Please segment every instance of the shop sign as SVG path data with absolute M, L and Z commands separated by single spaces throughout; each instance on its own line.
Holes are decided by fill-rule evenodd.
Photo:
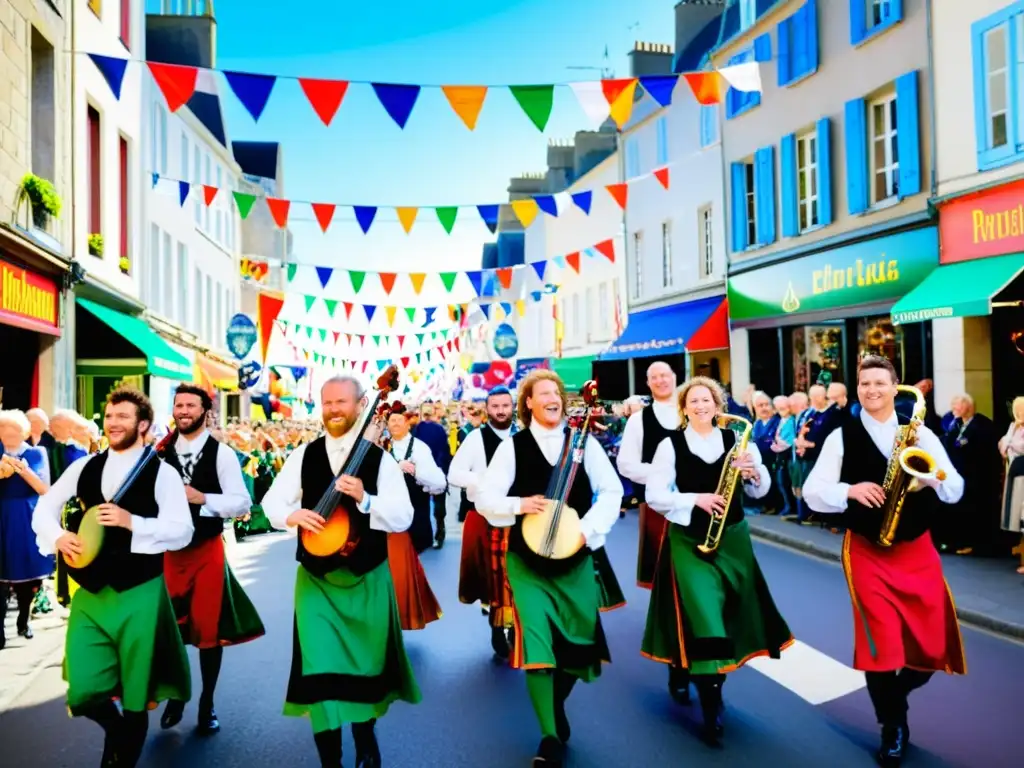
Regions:
M 57 284 L 53 280 L 13 264 L 0 260 L 0 322 L 36 331 L 60 336 L 60 332 L 58 311 L 59 291 Z
M 501 358 L 506 359 L 514 357 L 518 350 L 518 341 L 516 333 L 514 329 L 510 324 L 503 323 L 496 328 L 493 338 L 493 345 L 496 352 Z
M 240 313 L 233 316 L 230 320 L 226 335 L 227 348 L 240 360 L 244 359 L 249 353 L 257 340 L 257 328 L 251 319 L 246 315 Z
M 1024 180 L 958 198 L 942 205 L 939 210 L 939 222 L 941 241 L 941 264 L 947 264 L 994 256 L 1024 252 Z
M 727 281 L 730 320 L 739 323 L 799 314 L 828 312 L 839 313 L 843 308 L 895 301 L 921 282 L 938 265 L 938 230 L 930 227 L 872 239 L 841 248 L 826 251 L 733 276 Z

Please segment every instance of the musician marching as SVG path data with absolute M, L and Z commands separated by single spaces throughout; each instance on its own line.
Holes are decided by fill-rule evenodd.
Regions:
M 533 765 L 561 767 L 570 731 L 564 705 L 577 679 L 589 682 L 600 676 L 602 661 L 610 661 L 599 614 L 603 602 L 593 553 L 602 551 L 606 536 L 618 519 L 623 487 L 606 454 L 595 440 L 586 440 L 580 453 L 568 451 L 581 431 L 565 432 L 566 395 L 562 380 L 550 370 L 533 370 L 520 385 L 517 413 L 525 429 L 500 445 L 486 471 L 477 495 L 477 508 L 494 527 L 511 527 L 506 565 L 514 606 L 516 633 L 511 666 L 526 670 L 527 687 L 543 735 Z M 567 528 L 554 527 L 548 534 L 570 530 L 577 516 L 581 517 L 572 542 L 558 537 L 559 551 L 555 554 L 539 554 L 535 539 L 529 545 L 524 530 L 546 527 L 556 512 Z M 555 494 L 548 488 L 552 477 L 571 483 Z M 556 494 L 561 505 L 549 501 Z M 574 478 L 569 464 L 575 461 Z M 534 515 L 539 523 L 527 522 Z M 567 542 L 569 554 L 561 548 Z
M 867 687 L 882 732 L 877 759 L 883 766 L 899 766 L 909 743 L 908 694 L 929 681 L 934 671 L 965 675 L 966 665 L 956 613 L 929 530 L 943 504 L 957 504 L 965 486 L 936 435 L 921 423 L 924 395 L 912 388 L 918 402 L 914 422 L 894 410 L 899 381 L 892 363 L 882 357 L 868 356 L 860 361 L 857 390 L 861 413 L 848 419 L 825 440 L 818 460 L 804 485 L 804 500 L 813 511 L 825 514 L 841 514 L 847 531 L 843 544 L 843 563 L 854 609 L 854 668 L 865 672 Z M 913 488 L 902 484 L 912 477 Z M 903 507 L 894 515 L 898 500 Z
M 422 698 L 405 651 L 388 559 L 387 533 L 408 530 L 414 515 L 400 466 L 372 442 L 376 434 L 365 434 L 357 427 L 367 406 L 361 384 L 351 376 L 335 376 L 325 382 L 321 390 L 322 417 L 327 434 L 300 447 L 290 455 L 263 500 L 263 508 L 275 528 L 301 528 L 298 542 L 292 665 L 284 712 L 289 716 L 309 716 L 322 766 L 340 767 L 342 756 L 342 724 L 351 722 L 356 748 L 356 768 L 377 768 L 382 763 L 374 725 L 396 699 L 416 703 Z M 326 556 L 314 556 L 309 549 L 337 519 L 347 520 L 350 532 L 345 541 L 356 544 Z M 319 503 L 336 495 L 345 497 L 342 509 L 331 514 Z M 362 457 L 354 474 L 346 473 L 354 456 Z
M 98 723 L 105 732 L 102 766 L 136 766 L 148 731 L 148 707 L 169 698 L 187 702 L 191 695 L 189 666 L 163 575 L 164 553 L 186 547 L 193 536 L 193 525 L 181 477 L 143 443 L 154 418 L 152 405 L 144 394 L 128 387 L 111 391 L 105 404 L 104 431 L 110 450 L 76 460 L 38 502 L 32 521 L 40 552 L 48 554 L 58 550 L 69 566 L 69 575 L 79 586 L 71 604 L 65 644 L 64 676 L 68 683 L 67 705 L 72 716 L 84 716 Z M 61 529 L 61 510 L 75 498 L 87 512 L 69 516 L 69 530 Z
M 791 632 L 775 606 L 754 554 L 740 495 L 735 495 L 736 482 L 742 479 L 743 491 L 752 498 L 762 498 L 770 488 L 770 476 L 755 445 L 746 443 L 753 425 L 739 417 L 725 417 L 725 395 L 719 383 L 701 376 L 689 379 L 678 389 L 677 400 L 682 425 L 657 447 L 645 494 L 651 508 L 664 515 L 669 524 L 658 561 L 641 652 L 653 660 L 688 669 L 699 695 L 703 718 L 702 737 L 710 745 L 718 745 L 725 729 L 722 723 L 722 689 L 727 675 L 755 656 L 777 657 L 792 641 Z M 738 421 L 745 426 L 744 436 L 715 424 L 720 417 Z
M 174 430 L 156 447 L 160 457 L 182 476 L 194 527 L 192 539 L 187 547 L 164 555 L 165 576 L 184 642 L 198 648 L 202 683 L 198 712 L 198 731 L 205 735 L 220 731 L 220 724 L 214 708 L 214 694 L 221 667 L 224 646 L 244 643 L 264 635 L 264 628 L 256 610 L 235 577 L 226 560 L 223 534 L 224 522 L 248 513 L 251 499 L 243 478 L 240 464 L 233 450 L 220 444 L 206 429 L 207 418 L 212 408 L 211 398 L 204 389 L 189 384 L 182 384 L 176 389 L 173 406 Z M 185 701 L 169 700 L 161 719 L 161 728 L 169 729 L 181 721 L 185 707 Z

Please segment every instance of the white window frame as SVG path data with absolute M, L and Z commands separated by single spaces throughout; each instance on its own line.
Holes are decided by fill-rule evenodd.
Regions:
M 899 186 L 898 133 L 898 125 L 893 128 L 893 121 L 897 107 L 895 92 L 870 102 L 869 111 L 869 143 L 871 178 L 871 204 L 876 205 L 898 197 Z M 879 109 L 883 110 L 883 129 L 881 134 L 875 135 L 875 115 Z M 885 174 L 886 193 L 883 197 L 877 193 L 877 181 L 879 176 Z M 876 159 L 876 147 L 879 143 L 883 146 L 883 165 L 879 166 Z
M 663 115 L 656 120 L 656 166 L 660 167 L 668 164 L 668 154 L 669 150 L 668 143 L 668 133 L 667 116 Z
M 188 273 L 188 246 L 182 242 L 177 243 L 177 279 L 176 283 L 178 287 L 177 296 L 177 314 L 175 318 L 182 328 L 187 328 L 188 315 L 187 282 L 186 276 Z
M 635 136 L 627 139 L 625 147 L 625 173 L 627 181 L 640 176 L 640 158 L 638 142 Z
M 1011 43 L 1011 34 L 1010 20 L 1001 24 L 984 33 L 985 95 L 987 149 L 998 149 L 1007 145 L 1013 140 L 1013 119 L 1010 112 L 1013 102 L 1010 81 L 1011 58 L 1014 54 Z M 991 39 L 996 33 L 1002 33 L 1004 40 L 1004 67 L 994 70 L 989 68 L 992 48 Z M 1004 86 L 1004 109 L 992 111 L 993 79 L 1002 75 Z M 1004 141 L 997 145 L 995 141 L 994 121 L 1001 116 L 1004 122 Z M 1016 22 L 1024 22 L 1024 13 L 1016 18 Z M 1017 47 L 1024 53 L 1024 46 Z
M 643 294 L 642 258 L 643 244 L 643 231 L 636 231 L 633 233 L 634 269 L 635 276 L 634 283 L 634 298 L 637 299 L 641 298 Z
M 192 299 L 193 316 L 192 318 L 193 326 L 192 330 L 195 335 L 201 338 L 203 337 L 203 321 L 204 317 L 203 308 L 204 304 L 203 299 L 203 287 L 204 283 L 202 271 L 197 267 L 194 272 L 194 287 Z
M 739 0 L 740 30 L 747 30 L 756 20 L 756 0 Z
M 218 192 L 218 197 L 215 202 L 216 206 L 215 217 L 215 238 L 217 242 L 223 244 L 224 240 L 223 223 L 223 213 L 222 209 L 223 195 Z M 223 184 L 223 173 L 222 166 L 216 162 L 216 181 L 215 185 L 219 190 Z
M 607 332 L 610 326 L 611 315 L 610 313 L 609 290 L 609 284 L 603 281 L 598 287 L 598 318 L 601 325 L 601 339 L 607 338 Z
M 191 185 L 198 185 L 202 183 L 202 161 L 201 150 L 199 142 L 195 141 L 193 145 L 194 175 L 191 181 Z M 201 192 L 198 194 L 194 193 L 194 209 L 195 223 L 198 228 L 202 223 L 202 197 Z
M 181 137 L 181 158 L 180 163 L 181 175 L 181 179 L 187 181 L 189 178 L 189 174 L 190 148 L 188 136 L 186 132 L 182 130 Z
M 671 288 L 673 284 L 672 245 L 672 229 L 671 220 L 663 221 L 661 226 L 662 254 L 662 282 L 663 288 Z
M 805 232 L 818 226 L 820 222 L 819 198 L 820 194 L 819 149 L 816 130 L 797 136 L 796 145 L 798 212 L 798 227 L 800 232 Z
M 175 299 L 174 294 L 174 243 L 169 232 L 163 231 L 162 236 L 162 253 L 163 275 L 162 283 L 163 287 L 161 299 L 158 305 L 158 310 L 166 319 L 173 319 Z
M 753 159 L 744 162 L 745 192 L 747 212 L 747 240 L 748 248 L 758 244 L 757 231 L 757 219 L 756 188 L 757 180 L 756 165 Z
M 209 152 L 204 152 L 204 175 L 201 183 L 213 186 L 212 159 Z M 208 235 L 212 232 L 211 221 L 210 207 L 205 204 L 205 199 L 204 194 L 201 190 L 199 197 L 204 198 L 202 203 L 203 213 L 203 229 Z
M 714 253 L 713 230 L 713 204 L 707 204 L 698 208 L 698 226 L 700 265 L 700 278 L 709 278 L 714 276 Z

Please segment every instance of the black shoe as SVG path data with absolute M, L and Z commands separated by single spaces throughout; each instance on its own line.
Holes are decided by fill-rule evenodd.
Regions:
M 166 730 L 175 727 L 181 720 L 183 716 L 186 702 L 174 700 L 168 700 L 163 714 L 160 719 L 161 728 Z
M 17 634 L 27 639 L 31 639 L 35 636 L 30 626 L 26 622 L 26 624 L 22 626 L 18 626 L 17 630 Z
M 443 522 L 439 524 L 439 528 L 436 534 L 435 538 L 434 549 L 440 549 L 443 547 L 446 536 L 446 532 Z
M 492 627 L 491 632 L 491 643 L 495 658 L 501 661 L 507 661 L 510 654 L 510 647 L 503 627 Z
M 563 745 L 568 743 L 571 735 L 571 728 L 565 710 L 565 705 L 564 701 L 558 701 L 556 696 L 555 709 L 555 714 L 556 732 L 559 739 Z
M 376 720 L 371 720 L 364 723 L 354 723 L 352 728 L 356 749 L 356 768 L 381 768 L 381 757 L 374 729 Z
M 200 735 L 211 735 L 220 731 L 220 724 L 214 708 L 211 704 L 209 707 L 201 706 L 199 712 L 197 725 L 197 729 Z
M 676 703 L 683 705 L 688 705 L 691 703 L 690 692 L 690 677 L 689 670 L 675 667 L 669 667 L 669 676 L 668 687 L 670 695 Z
M 720 746 L 720 741 L 724 733 L 724 726 L 722 720 L 722 710 L 721 685 L 716 685 L 700 691 L 700 702 L 702 711 L 703 721 L 700 733 L 701 739 L 710 746 Z
M 558 738 L 550 736 L 545 736 L 541 741 L 536 755 L 532 761 L 532 766 L 546 768 L 561 768 L 563 764 L 565 749 L 564 745 Z
M 909 742 L 909 730 L 904 724 L 895 726 L 882 726 L 881 745 L 876 755 L 877 763 L 884 768 L 899 768 Z

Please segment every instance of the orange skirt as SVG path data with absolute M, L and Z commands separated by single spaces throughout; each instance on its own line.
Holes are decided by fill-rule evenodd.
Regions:
M 463 526 L 459 586 L 459 598 L 462 603 L 471 604 L 478 601 L 489 606 L 491 589 L 491 527 L 483 517 L 476 510 L 470 509 L 467 513 Z
M 388 559 L 403 630 L 421 630 L 428 624 L 441 618 L 442 612 L 434 594 L 431 589 L 409 533 L 388 533 Z
M 641 588 L 652 589 L 659 556 L 667 528 L 667 522 L 665 517 L 654 510 L 650 509 L 646 503 L 641 503 L 639 507 L 639 531 L 638 552 L 637 583 Z

